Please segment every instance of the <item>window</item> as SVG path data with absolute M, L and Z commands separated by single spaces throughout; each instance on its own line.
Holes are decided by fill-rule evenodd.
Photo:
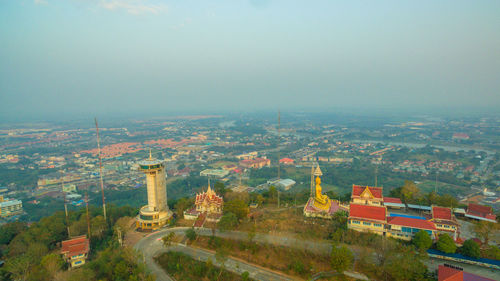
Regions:
M 351 223 L 356 224 L 360 224 L 360 222 L 358 221 L 353 220 L 352 222 L 351 220 Z
M 367 225 L 368 226 L 372 224 L 368 222 L 367 222 L 363 222 L 363 225 Z
M 374 224 L 375 227 L 381 227 L 383 225 L 381 224 Z

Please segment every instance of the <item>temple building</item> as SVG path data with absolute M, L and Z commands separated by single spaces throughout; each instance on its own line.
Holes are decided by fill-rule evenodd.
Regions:
M 367 205 L 382 206 L 384 202 L 382 192 L 382 187 L 361 186 L 357 185 L 352 185 L 351 202 L 357 204 Z
M 368 205 L 362 204 L 357 204 L 351 203 L 349 209 L 348 224 L 348 228 L 351 229 L 362 232 L 370 232 L 375 233 L 380 235 L 384 235 L 387 221 L 386 217 L 387 215 L 387 211 L 385 206 Z
M 173 213 L 169 209 L 167 204 L 166 181 L 166 175 L 164 163 L 156 159 L 152 158 L 151 151 L 149 159 L 139 162 L 139 170 L 143 171 L 146 175 L 147 189 L 148 201 L 148 205 L 144 206 L 140 209 L 139 214 L 136 218 L 136 226 L 138 230 L 149 231 L 156 230 L 166 225 Z
M 90 250 L 89 239 L 87 239 L 86 235 L 82 235 L 62 242 L 62 246 L 61 253 L 66 261 L 70 264 L 71 267 L 76 267 L 80 266 L 84 264 L 88 256 Z
M 197 194 L 196 193 L 195 205 L 194 207 L 184 212 L 184 218 L 190 220 L 196 220 L 193 227 L 202 227 L 205 221 L 214 222 L 218 222 L 222 216 L 223 206 L 223 198 L 215 193 L 211 188 L 209 183 L 207 191 Z
M 304 216 L 309 217 L 332 218 L 334 214 L 338 211 L 348 211 L 348 206 L 343 205 L 339 201 L 330 199 L 326 194 L 322 194 L 321 180 L 322 172 L 318 164 L 317 169 L 312 168 L 312 173 L 311 178 L 312 180 L 315 176 L 314 192 L 313 189 L 313 184 L 311 179 L 311 183 L 311 196 L 308 201 L 304 208 Z
M 475 204 L 473 203 L 469 203 L 467 208 L 467 212 L 465 213 L 465 217 L 471 218 L 471 219 L 487 221 L 495 223 L 497 223 L 496 219 L 496 215 L 493 212 L 493 210 L 491 206 L 487 206 Z
M 400 215 L 392 215 L 387 217 L 386 236 L 400 239 L 405 240 L 411 240 L 415 234 L 422 230 L 426 231 L 432 239 L 435 239 L 435 235 L 437 230 L 435 224 L 432 222 L 427 220 L 423 217 Z
M 431 216 L 430 220 L 435 224 L 437 231 L 438 235 L 442 233 L 448 233 L 455 241 L 459 235 L 459 224 L 450 208 L 444 207 L 432 206 L 431 211 L 432 218 Z

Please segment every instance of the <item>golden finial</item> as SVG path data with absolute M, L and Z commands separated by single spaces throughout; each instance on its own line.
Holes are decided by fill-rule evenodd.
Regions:
M 149 152 L 149 159 L 152 160 L 152 152 L 150 147 Z

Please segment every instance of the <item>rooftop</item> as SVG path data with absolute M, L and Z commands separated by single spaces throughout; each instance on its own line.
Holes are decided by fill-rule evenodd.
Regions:
M 380 221 L 386 221 L 386 208 L 381 206 L 360 205 L 358 204 L 350 204 L 349 217 L 365 219 L 377 220 Z
M 424 219 L 420 219 L 408 217 L 396 216 L 392 216 L 394 217 L 388 217 L 387 219 L 389 224 L 402 226 L 428 230 L 436 230 L 435 224 Z
M 380 187 L 361 186 L 357 185 L 353 185 L 352 188 L 352 197 L 360 197 L 363 192 L 365 192 L 365 190 L 369 191 L 369 192 L 373 197 L 378 199 L 382 199 L 382 188 Z

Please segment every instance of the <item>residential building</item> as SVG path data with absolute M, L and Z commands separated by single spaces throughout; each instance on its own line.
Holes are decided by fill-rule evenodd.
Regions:
M 239 165 L 244 168 L 250 168 L 259 169 L 266 166 L 270 166 L 270 160 L 266 158 L 254 158 L 256 159 L 251 159 L 243 160 L 239 161 Z
M 206 169 L 200 172 L 200 176 L 205 176 L 209 177 L 222 178 L 228 175 L 229 174 L 229 170 L 215 169 Z
M 3 196 L 0 196 L 0 217 L 4 217 L 3 218 L 16 215 L 19 215 L 23 213 L 22 202 L 21 200 L 11 199 L 4 199 Z
M 61 253 L 64 257 L 65 260 L 69 263 L 71 267 L 77 267 L 83 265 L 87 259 L 90 248 L 89 241 L 85 235 L 79 236 L 62 242 L 62 246 Z
M 279 163 L 285 165 L 292 165 L 294 164 L 294 160 L 290 158 L 283 158 L 279 160 Z

